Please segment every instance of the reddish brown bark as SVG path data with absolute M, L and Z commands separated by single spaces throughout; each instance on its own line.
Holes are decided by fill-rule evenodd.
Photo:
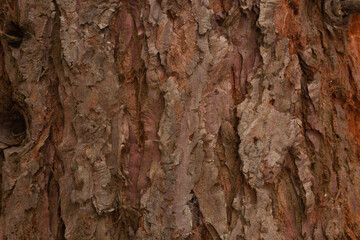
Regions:
M 360 14 L 359 1 L 322 0 L 191 0 L 144 1 L 18 0 L 5 0 L 0 3 L 1 38 L 0 55 L 0 239 L 337 239 L 357 239 L 360 234 L 359 162 L 360 158 Z

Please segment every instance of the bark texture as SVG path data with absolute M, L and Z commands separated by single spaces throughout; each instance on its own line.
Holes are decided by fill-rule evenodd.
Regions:
M 358 239 L 360 232 L 360 17 L 360 1 L 353 0 L 59 0 L 1 0 L 0 5 L 1 42 L 0 51 L 0 239 L 70 239 L 235 239 Z

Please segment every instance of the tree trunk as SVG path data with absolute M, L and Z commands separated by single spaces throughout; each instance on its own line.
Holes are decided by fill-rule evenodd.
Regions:
M 114 0 L 2 0 L 0 4 L 1 37 L 0 56 L 0 212 L 0 239 L 194 239 L 358 239 L 360 232 L 360 17 L 360 0 Z

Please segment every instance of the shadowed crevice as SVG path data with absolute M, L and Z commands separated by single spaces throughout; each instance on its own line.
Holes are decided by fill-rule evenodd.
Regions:
M 22 42 L 24 35 L 24 33 L 20 26 L 15 23 L 16 22 L 11 21 L 7 24 L 6 25 L 5 31 L 4 33 L 0 33 L 0 36 L 4 37 L 7 41 L 9 45 L 15 48 L 19 48 Z

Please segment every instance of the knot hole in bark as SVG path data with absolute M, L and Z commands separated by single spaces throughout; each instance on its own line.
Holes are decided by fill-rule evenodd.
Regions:
M 5 27 L 5 38 L 6 38 L 9 45 L 15 48 L 21 47 L 19 46 L 21 45 L 24 35 L 24 33 L 20 26 L 15 23 L 12 21 L 10 21 Z
M 11 132 L 13 136 L 20 136 L 23 138 L 25 137 L 26 129 L 26 125 L 24 117 L 20 112 L 16 111 L 14 113 L 13 111 L 11 118 L 12 116 Z
M 26 136 L 26 122 L 24 116 L 20 111 L 16 109 L 12 109 L 4 113 L 0 113 L 0 143 L 5 144 L 10 147 L 10 146 L 14 146 L 19 145 L 22 143 Z

